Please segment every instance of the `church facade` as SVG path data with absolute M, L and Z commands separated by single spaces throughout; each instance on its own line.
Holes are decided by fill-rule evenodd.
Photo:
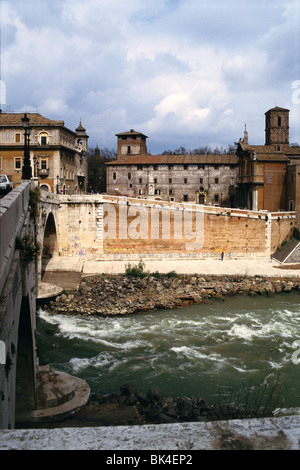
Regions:
M 265 113 L 265 145 L 250 145 L 248 141 L 248 133 L 245 131 L 244 139 L 238 143 L 237 151 L 237 155 L 239 159 L 239 173 L 238 177 L 239 195 L 239 206 L 254 210 L 264 210 L 273 211 L 287 210 L 291 211 L 300 209 L 297 197 L 299 182 L 297 176 L 300 163 L 300 146 L 291 146 L 289 142 L 289 110 L 281 107 L 275 107 Z

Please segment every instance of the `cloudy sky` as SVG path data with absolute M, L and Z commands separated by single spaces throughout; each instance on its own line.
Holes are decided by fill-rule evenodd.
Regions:
M 290 141 L 300 143 L 300 33 L 300 1 L 269 0 L 60 0 L 1 0 L 1 63 L 2 95 L 2 109 L 13 112 L 36 111 L 51 119 L 64 120 L 66 127 L 74 130 L 81 120 L 89 135 L 89 146 L 116 148 L 116 133 L 134 129 L 148 135 L 148 150 L 153 154 L 181 146 L 191 149 L 201 146 L 226 147 L 242 137 L 246 122 L 250 144 L 264 144 L 265 112 L 276 105 L 290 109 Z

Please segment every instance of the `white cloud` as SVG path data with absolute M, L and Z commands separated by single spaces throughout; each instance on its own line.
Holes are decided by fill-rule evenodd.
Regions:
M 77 0 L 30 0 L 25 9 L 22 0 L 15 0 L 13 5 L 7 0 L 2 0 L 2 78 L 6 86 L 6 101 L 12 110 L 22 109 L 27 104 L 48 117 L 63 120 L 69 128 L 76 128 L 80 117 L 90 136 L 90 145 L 116 147 L 115 133 L 134 128 L 146 133 L 153 153 L 177 147 L 182 144 L 188 148 L 213 143 L 226 146 L 239 138 L 245 122 L 249 123 L 249 139 L 262 139 L 264 130 L 264 111 L 276 105 L 292 108 L 291 117 L 299 118 L 298 107 L 292 103 L 292 81 L 300 79 L 298 68 L 299 18 L 299 0 L 287 2 L 281 0 L 253 1 L 156 0 L 149 2 L 145 0 L 88 0 L 84 2 Z M 291 121 L 291 131 L 295 140 L 299 140 L 295 126 Z

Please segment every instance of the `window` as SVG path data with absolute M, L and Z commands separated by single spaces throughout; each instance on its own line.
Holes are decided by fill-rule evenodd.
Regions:
M 116 172 L 113 172 L 113 180 L 116 180 L 117 176 Z
M 47 145 L 48 143 L 48 133 L 44 132 L 41 132 L 39 136 L 39 139 L 40 145 Z
M 137 170 L 143 170 L 143 165 L 137 165 Z
M 188 195 L 186 194 L 183 195 L 183 200 L 184 202 L 188 202 Z
M 141 189 L 139 189 L 138 194 L 141 195 L 143 194 L 143 190 Z
M 131 173 L 128 173 L 128 180 L 131 180 Z
M 14 160 L 14 169 L 16 170 L 20 170 L 21 168 L 21 161 L 22 163 L 21 157 L 15 157 Z
M 154 178 L 154 184 L 157 184 L 158 183 L 158 179 L 156 178 Z
M 155 189 L 155 195 L 160 195 L 160 189 Z
M 48 166 L 47 163 L 47 159 L 40 159 L 40 167 L 42 170 L 46 170 Z
M 188 165 L 186 164 L 183 165 L 184 170 L 188 170 Z
M 187 178 L 184 178 L 184 184 L 187 184 Z
M 230 183 L 231 186 L 234 186 L 234 178 L 231 178 Z
M 156 171 L 158 170 L 158 165 L 153 165 L 153 170 Z
M 280 128 L 282 124 L 282 120 L 280 115 L 278 118 L 278 125 Z
M 219 195 L 217 194 L 215 194 L 214 198 L 214 202 L 217 203 L 219 202 Z
M 169 195 L 173 195 L 173 190 L 171 188 L 169 191 Z
M 203 184 L 203 178 L 200 178 L 200 184 Z
M 173 165 L 171 164 L 168 165 L 169 170 L 173 170 Z
M 131 152 L 131 147 L 129 146 L 127 146 L 127 153 L 130 154 Z
M 219 182 L 219 178 L 215 178 L 215 184 L 218 184 Z
M 143 180 L 142 182 L 142 178 L 139 178 L 139 184 L 142 184 Z
M 169 184 L 172 184 L 172 178 L 169 178 Z
M 20 143 L 21 141 L 21 134 L 17 133 L 16 135 L 15 133 L 15 141 L 16 143 Z
M 272 174 L 267 174 L 267 184 L 272 184 Z

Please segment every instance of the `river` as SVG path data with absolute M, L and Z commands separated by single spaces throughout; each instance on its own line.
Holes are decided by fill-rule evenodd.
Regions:
M 269 296 L 237 296 L 227 298 L 224 302 L 216 301 L 173 310 L 161 310 L 127 316 L 107 317 L 92 317 L 52 315 L 41 308 L 38 313 L 37 324 L 37 345 L 40 364 L 50 364 L 51 368 L 73 374 L 86 380 L 92 392 L 98 394 L 119 393 L 121 385 L 129 382 L 135 384 L 139 390 L 146 393 L 153 385 L 162 389 L 165 396 L 203 397 L 210 403 L 220 402 L 222 398 L 247 393 L 251 390 L 271 390 L 277 380 L 280 391 L 276 408 L 300 408 L 300 362 L 296 359 L 300 356 L 294 342 L 300 339 L 299 292 Z

